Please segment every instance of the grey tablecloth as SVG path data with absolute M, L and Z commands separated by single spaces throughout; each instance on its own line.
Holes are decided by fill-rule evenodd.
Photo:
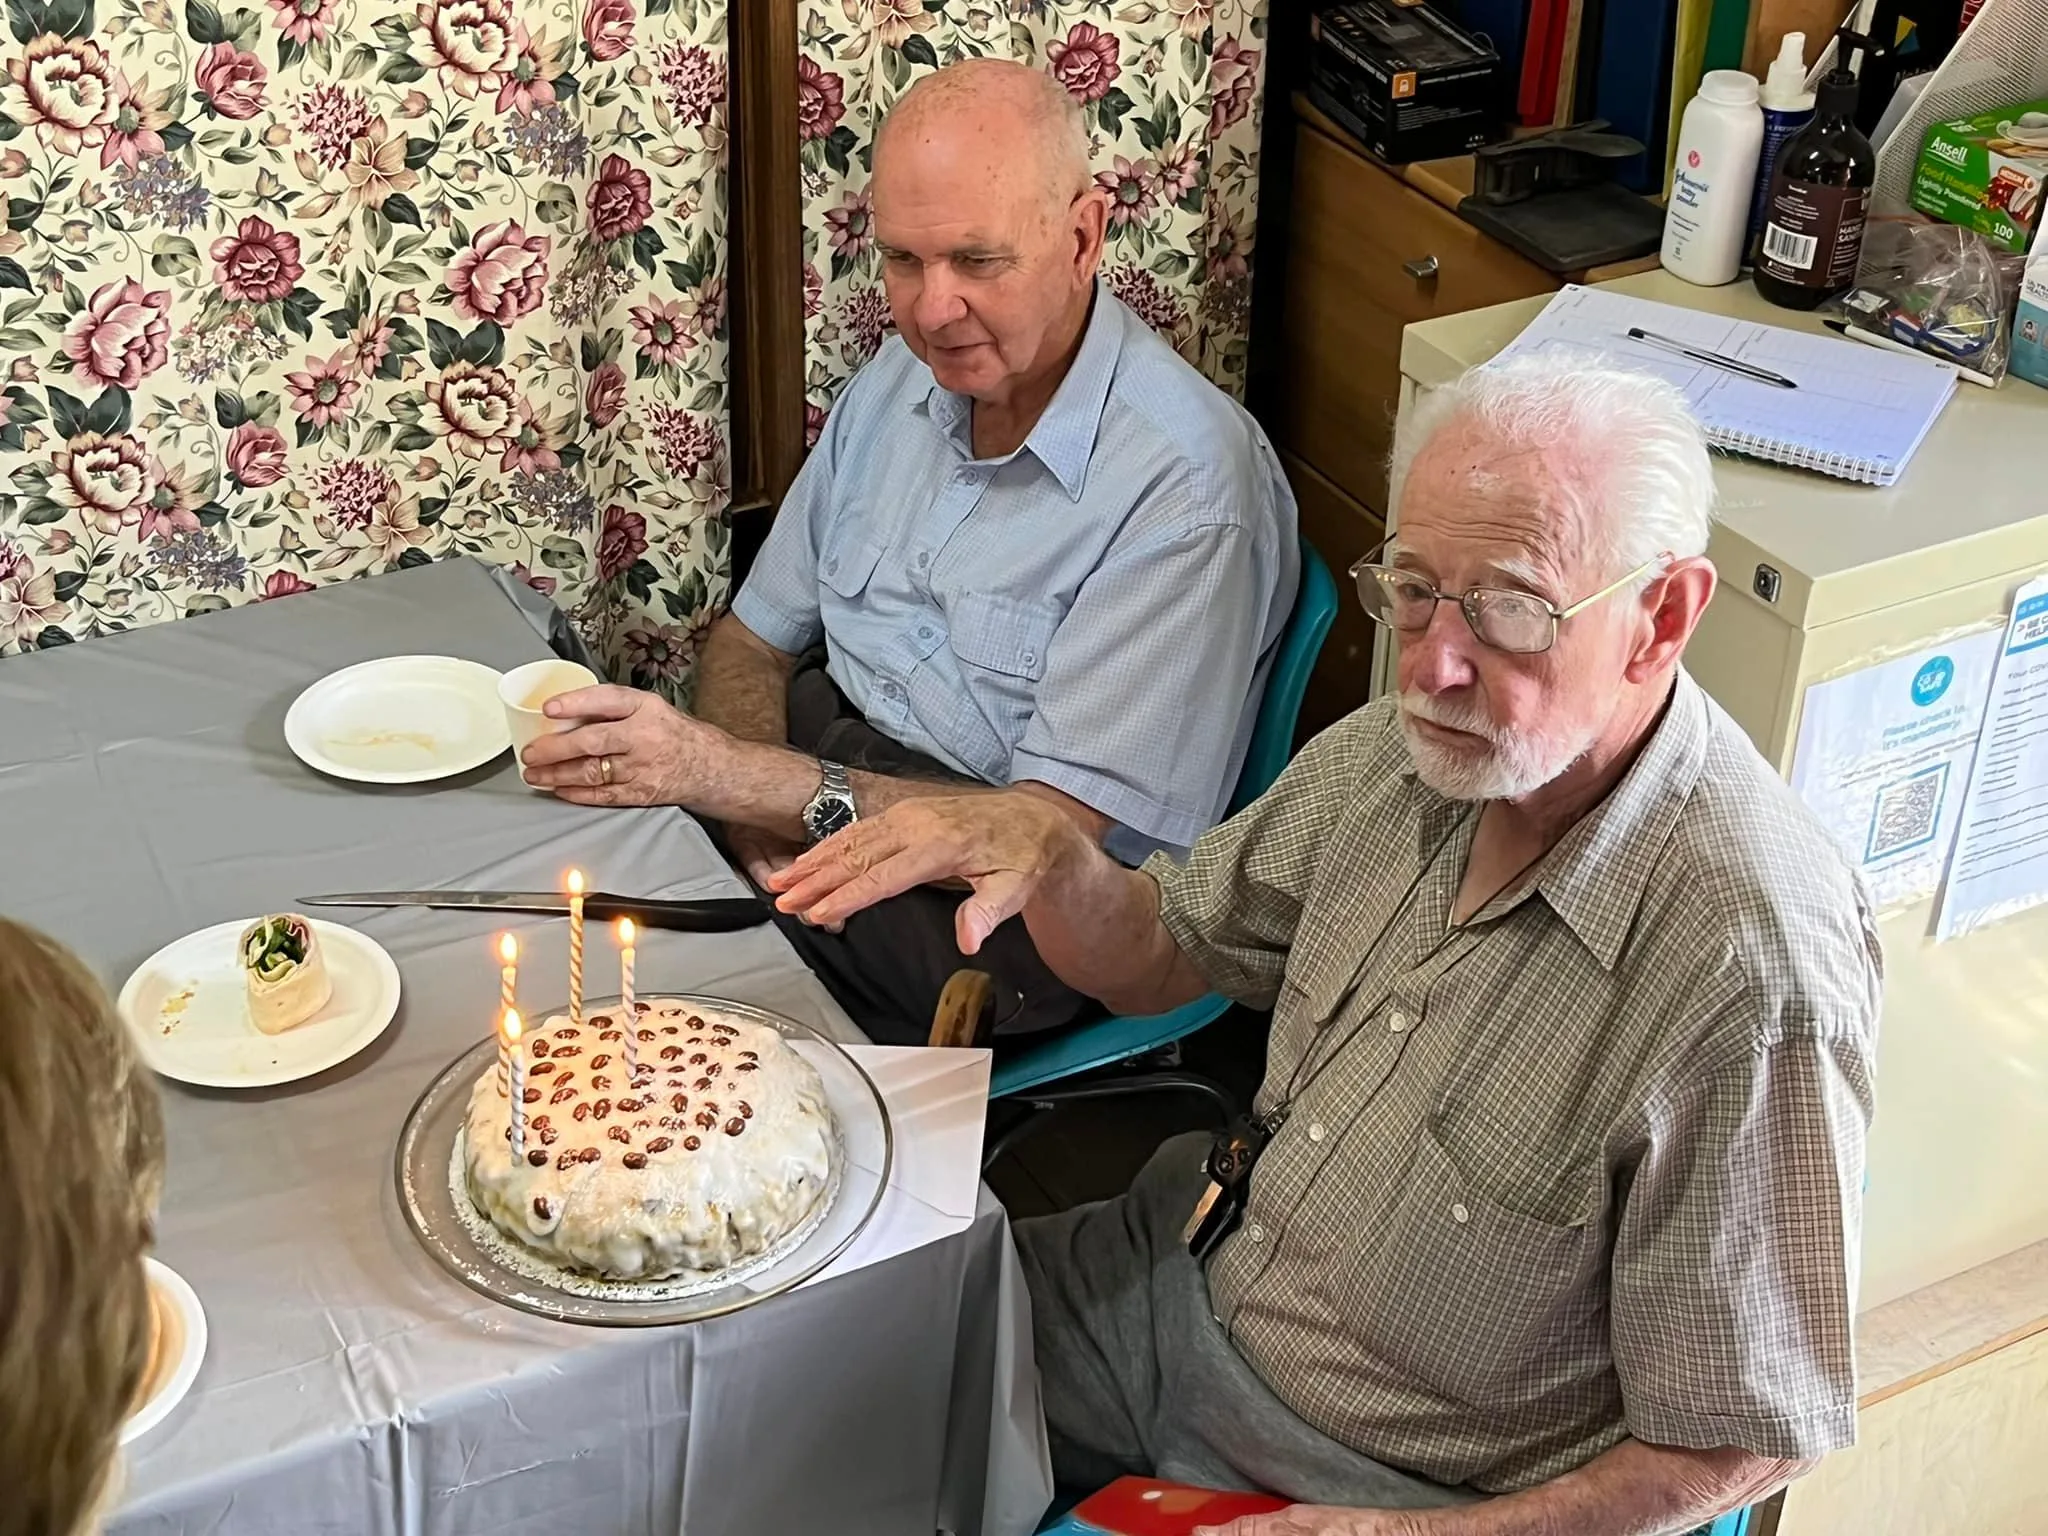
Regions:
M 171 1160 L 158 1251 L 200 1294 L 213 1331 L 206 1360 L 187 1402 L 136 1447 L 114 1533 L 530 1533 L 534 1535 L 1027 1532 L 1049 1493 L 1021 1282 L 1001 1211 L 986 1192 L 966 1234 L 719 1320 L 682 1328 L 613 1332 L 553 1324 L 486 1303 L 436 1268 L 404 1227 L 392 1181 L 393 1147 L 406 1111 L 433 1076 L 487 1026 L 492 989 L 488 918 L 416 911 L 370 914 L 358 924 L 394 954 L 405 984 L 399 1018 L 372 1048 L 327 1074 L 279 1089 L 231 1094 L 164 1084 Z M 566 806 L 522 787 L 508 758 L 451 784 L 377 790 L 322 780 L 288 755 L 281 720 L 296 692 L 331 669 L 381 655 L 436 651 L 505 667 L 546 654 L 541 638 L 481 567 L 457 561 L 0 663 L 0 909 L 53 932 L 95 963 L 111 987 L 165 941 L 326 890 L 431 885 L 547 887 L 575 862 L 601 887 L 646 895 L 734 894 L 741 888 L 691 819 L 673 811 L 597 812 Z M 762 1004 L 858 1038 L 773 929 L 735 936 L 647 935 L 640 952 L 640 988 L 704 991 Z M 566 974 L 563 923 L 525 927 L 527 975 Z

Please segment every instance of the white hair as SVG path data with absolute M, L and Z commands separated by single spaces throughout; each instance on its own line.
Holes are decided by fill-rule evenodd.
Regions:
M 1441 428 L 1453 422 L 1470 423 L 1503 449 L 1552 453 L 1558 486 L 1580 524 L 1599 542 L 1592 554 L 1615 575 L 1668 554 L 1679 559 L 1705 553 L 1712 529 L 1715 485 L 1707 442 L 1682 393 L 1660 377 L 1621 367 L 1608 358 L 1550 351 L 1475 367 L 1453 382 L 1424 392 L 1399 426 L 1391 463 L 1391 504 L 1395 506 L 1418 453 Z

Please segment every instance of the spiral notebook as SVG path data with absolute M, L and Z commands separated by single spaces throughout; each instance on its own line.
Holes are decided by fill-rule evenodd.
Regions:
M 1894 484 L 1957 387 L 1957 368 L 1933 359 L 1879 351 L 1847 341 L 1678 307 L 1569 284 L 1495 360 L 1541 352 L 1575 351 L 1667 378 L 1685 393 L 1714 447 L 1869 485 Z M 1728 366 L 1681 355 L 1673 344 L 1792 381 L 1793 388 L 1760 381 Z M 1633 339 L 1631 329 L 1646 332 L 1661 341 Z

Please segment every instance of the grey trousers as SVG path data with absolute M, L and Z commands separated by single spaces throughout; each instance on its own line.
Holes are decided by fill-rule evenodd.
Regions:
M 1199 1132 L 1171 1139 L 1160 1148 L 1123 1197 L 1016 1224 L 1015 1235 L 1032 1301 L 1034 1340 L 1057 1483 L 1092 1490 L 1122 1475 L 1150 1475 L 1204 1487 L 1266 1491 L 1299 1502 L 1362 1508 L 1426 1508 L 1473 1501 L 1478 1496 L 1380 1464 L 1319 1433 L 1279 1401 L 1235 1350 L 1211 1311 L 1207 1279 L 1181 1242 L 1182 1229 L 1203 1188 L 1210 1136 Z

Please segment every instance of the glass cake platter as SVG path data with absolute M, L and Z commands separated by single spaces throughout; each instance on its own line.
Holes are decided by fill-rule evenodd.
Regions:
M 863 1230 L 882 1201 L 893 1157 L 893 1137 L 885 1102 L 864 1069 L 838 1044 L 808 1025 L 747 1004 L 699 995 L 661 993 L 641 1001 L 684 1004 L 771 1028 L 818 1071 L 834 1121 L 835 1175 L 819 1214 L 764 1254 L 731 1269 L 652 1282 L 606 1282 L 568 1270 L 504 1237 L 474 1208 L 463 1178 L 462 1142 L 472 1086 L 497 1063 L 497 1038 L 488 1035 L 455 1059 L 424 1092 L 406 1119 L 396 1151 L 396 1182 L 407 1222 L 427 1251 L 465 1285 L 510 1307 L 563 1321 L 604 1326 L 657 1326 L 688 1322 L 732 1312 L 799 1285 L 839 1257 Z M 586 1014 L 618 1006 L 617 997 L 586 1000 Z M 532 1015 L 537 1019 L 568 1011 L 565 1005 Z

